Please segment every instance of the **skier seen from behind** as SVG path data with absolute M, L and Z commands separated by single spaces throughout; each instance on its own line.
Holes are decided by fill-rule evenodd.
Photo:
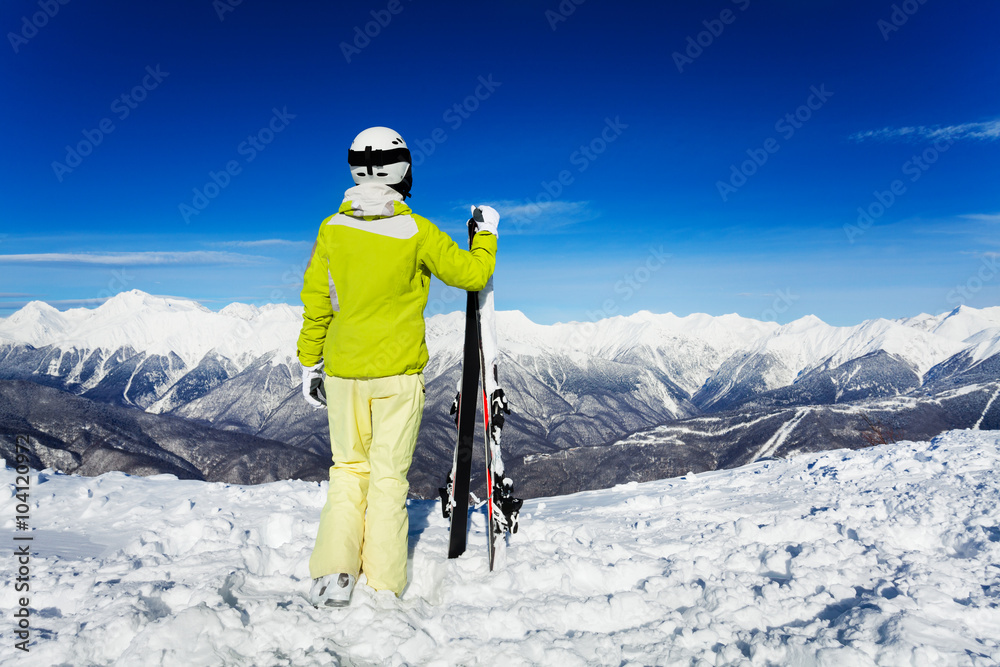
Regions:
M 303 323 L 297 346 L 306 401 L 318 408 L 327 403 L 332 457 L 329 488 L 309 566 L 313 582 L 309 597 L 315 606 L 348 605 L 356 579 L 363 572 L 370 588 L 401 594 L 406 585 L 408 516 L 405 504 L 408 491 L 407 477 L 419 429 L 425 393 L 422 372 L 428 360 L 423 316 L 432 273 L 449 286 L 472 291 L 481 290 L 494 271 L 499 214 L 489 206 L 480 206 L 484 221 L 479 224 L 470 251 L 465 251 L 427 219 L 417 215 L 404 203 L 412 184 L 411 156 L 400 134 L 381 126 L 361 131 L 350 147 L 348 159 L 355 186 L 347 190 L 338 212 L 322 221 L 305 276 L 301 296 L 304 306 Z

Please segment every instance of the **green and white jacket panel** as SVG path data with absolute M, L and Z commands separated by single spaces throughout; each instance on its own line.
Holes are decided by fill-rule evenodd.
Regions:
M 424 313 L 432 274 L 450 286 L 473 291 L 482 289 L 494 270 L 497 238 L 486 231 L 476 234 L 470 251 L 465 251 L 427 219 L 413 213 L 398 194 L 386 185 L 370 183 L 348 189 L 338 213 L 322 221 L 305 276 L 301 296 L 304 306 L 304 320 L 298 342 L 298 358 L 303 365 L 314 366 L 323 358 L 326 374 L 346 378 L 370 378 L 421 372 L 429 359 L 425 339 Z

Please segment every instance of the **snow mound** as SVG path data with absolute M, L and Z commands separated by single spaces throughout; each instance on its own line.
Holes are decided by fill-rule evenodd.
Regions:
M 666 480 L 525 503 L 521 531 L 510 539 L 507 567 L 490 575 L 486 570 L 483 513 L 473 513 L 468 552 L 457 560 L 447 560 L 447 527 L 435 502 L 410 503 L 411 583 L 401 599 L 359 585 L 349 608 L 317 610 L 307 603 L 308 559 L 327 485 L 288 481 L 250 487 L 110 474 L 87 479 L 45 472 L 31 478 L 31 664 L 234 665 L 443 664 L 582 665 L 596 664 L 821 665 L 923 664 L 983 665 L 1000 663 L 1000 438 L 996 432 L 952 431 L 930 442 L 910 442 L 858 451 L 841 450 Z M 12 491 L 1 503 L 6 530 L 13 535 L 17 500 Z M 4 578 L 3 615 L 13 614 L 14 577 Z M 27 659 L 7 640 L 0 648 L 4 665 Z M 0 472 L 12 490 L 16 473 Z

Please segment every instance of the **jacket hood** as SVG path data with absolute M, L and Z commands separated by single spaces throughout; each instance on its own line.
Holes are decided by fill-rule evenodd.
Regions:
M 403 196 L 391 187 L 381 183 L 368 182 L 350 188 L 346 191 L 344 200 L 337 212 L 356 218 L 382 218 L 411 213 L 411 209 L 403 201 Z

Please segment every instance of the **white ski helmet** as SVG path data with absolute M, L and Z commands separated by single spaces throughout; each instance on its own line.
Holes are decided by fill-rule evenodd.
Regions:
M 353 179 L 356 184 L 371 182 L 383 183 L 390 186 L 405 197 L 409 196 L 412 183 L 411 156 L 405 142 L 399 134 L 390 128 L 378 126 L 366 129 L 356 136 L 349 150 L 348 159 Z

